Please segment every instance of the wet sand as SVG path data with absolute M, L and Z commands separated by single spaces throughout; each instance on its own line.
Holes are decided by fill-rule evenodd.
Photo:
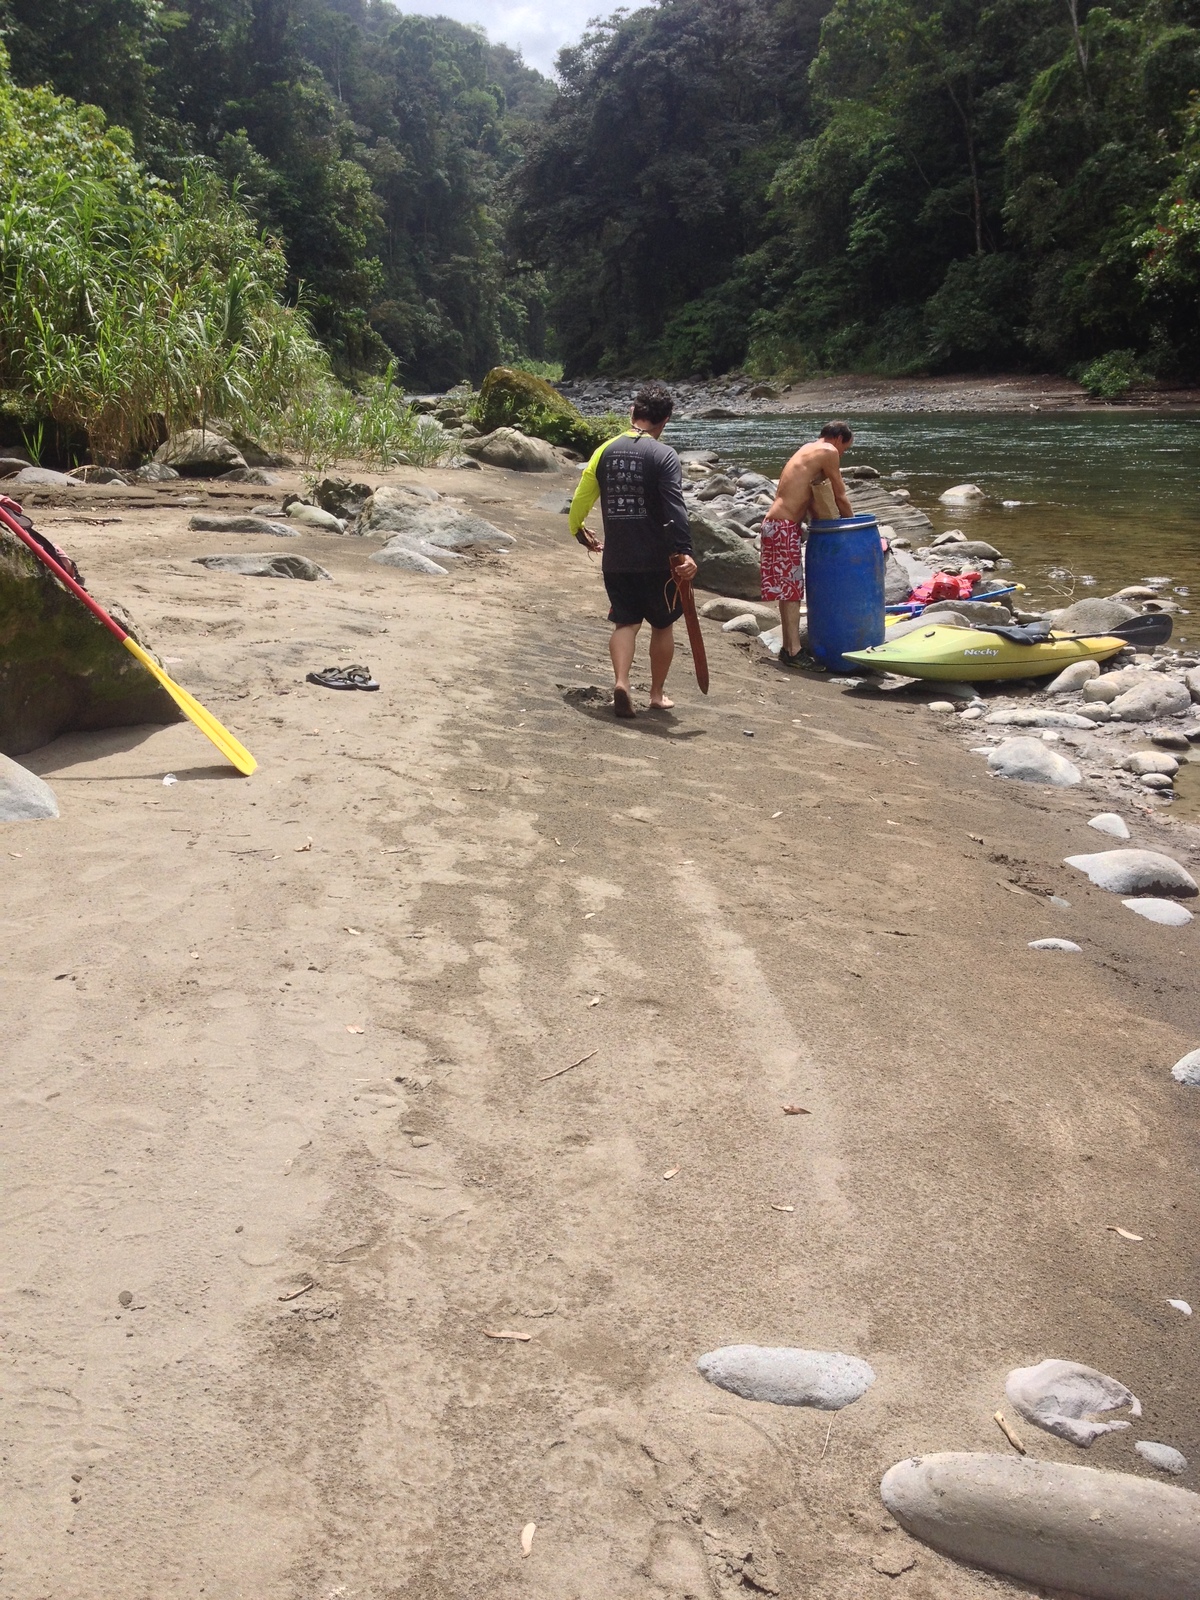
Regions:
M 515 549 L 429 580 L 370 563 L 375 542 L 315 535 L 277 542 L 326 566 L 332 584 L 237 578 L 192 565 L 193 555 L 276 548 L 257 536 L 190 533 L 177 493 L 34 507 L 40 525 L 78 557 L 97 595 L 125 602 L 174 673 L 255 751 L 260 772 L 239 780 L 190 725 L 69 736 L 21 759 L 56 788 L 62 820 L 3 829 L 5 935 L 3 1596 L 12 1600 L 662 1600 L 747 1594 L 746 1557 L 761 1593 L 848 1600 L 886 1591 L 925 1600 L 1032 1593 L 948 1562 L 887 1525 L 878 1478 L 902 1456 L 935 1449 L 1008 1450 L 993 1420 L 1007 1371 L 1054 1355 L 1099 1366 L 1140 1395 L 1145 1423 L 1087 1452 L 1020 1425 L 1033 1455 L 1148 1475 L 1132 1441 L 1158 1438 L 1200 1459 L 1194 1327 L 1166 1298 L 1198 1300 L 1194 1167 L 1200 1095 L 1171 1081 L 1170 1064 L 1195 1046 L 1195 930 L 1152 927 L 1061 862 L 1104 845 L 1086 794 L 1001 784 L 922 708 L 855 700 L 834 684 L 780 674 L 707 624 L 713 692 L 699 696 L 681 647 L 671 682 L 677 712 L 619 725 L 602 705 L 609 680 L 600 573 L 537 500 L 550 482 L 487 471 L 415 474 L 518 536 Z M 711 1387 L 694 1370 L 703 1351 L 737 1342 L 842 1350 L 866 1358 L 879 1376 L 862 1401 L 834 1415 L 756 1405 Z M 334 662 L 369 664 L 380 693 L 335 693 L 304 684 L 305 671 Z M 1130 810 L 1133 842 L 1197 860 L 1185 831 Z M 870 1565 L 903 1547 L 916 1565 L 893 1581 Z M 1077 940 L 1079 957 L 1027 950 L 1048 934 Z

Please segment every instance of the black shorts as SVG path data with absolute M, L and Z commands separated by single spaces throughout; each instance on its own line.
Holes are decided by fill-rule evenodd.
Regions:
M 637 572 L 607 572 L 603 575 L 606 590 L 610 600 L 608 620 L 618 626 L 632 625 L 647 621 L 652 628 L 668 628 L 684 614 L 670 570 L 659 571 Z

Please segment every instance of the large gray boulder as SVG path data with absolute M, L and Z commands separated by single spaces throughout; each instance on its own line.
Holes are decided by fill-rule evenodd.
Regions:
M 182 713 L 149 672 L 85 609 L 13 535 L 0 528 L 0 751 L 12 757 L 42 746 L 64 732 L 151 723 L 165 724 L 181 720 Z M 125 613 L 109 605 L 123 627 L 137 638 L 139 633 Z
M 188 526 L 192 531 L 254 533 L 279 537 L 300 537 L 298 531 L 287 524 L 250 514 L 240 515 L 215 515 L 197 514 L 190 517 Z
M 495 467 L 524 472 L 559 472 L 560 464 L 553 447 L 547 441 L 529 436 L 514 428 L 502 427 L 481 438 L 462 441 L 462 450 L 468 456 Z
M 775 604 L 719 597 L 704 603 L 699 609 L 699 615 L 704 618 L 724 623 L 748 614 L 754 616 L 764 629 L 779 625 L 779 608 Z
M 698 508 L 689 509 L 689 523 L 698 570 L 695 581 L 698 587 L 741 598 L 759 600 L 761 596 L 761 570 L 759 558 L 752 542 L 707 510 Z
M 1200 894 L 1200 888 L 1184 867 L 1169 857 L 1157 852 L 1132 848 L 1077 855 L 1065 858 L 1065 864 L 1085 873 L 1093 884 L 1106 890 L 1123 895 L 1160 894 L 1188 898 Z
M 0 823 L 58 818 L 59 814 L 56 798 L 50 786 L 40 778 L 4 755 L 0 755 Z
M 411 524 L 411 517 L 415 512 L 426 511 L 443 499 L 438 492 L 423 485 L 382 485 L 367 495 L 360 510 L 355 531 L 358 535 L 368 537 L 386 533 L 407 531 Z
M 346 532 L 346 526 L 344 520 L 319 506 L 310 504 L 296 497 L 289 497 L 284 500 L 282 507 L 283 513 L 289 523 L 314 530 L 340 535 Z
M 26 466 L 4 481 L 5 492 L 14 494 L 20 500 L 20 490 L 30 488 L 43 488 L 76 489 L 80 487 L 79 480 L 66 474 L 49 469 L 33 466 Z
M 1081 660 L 1073 663 L 1062 670 L 1045 688 L 1047 694 L 1061 694 L 1080 692 L 1086 683 L 1099 676 L 1099 664 L 1093 660 Z
M 1133 608 L 1120 601 L 1098 597 L 1081 599 L 1053 615 L 1054 631 L 1065 633 L 1088 633 L 1102 636 L 1109 629 L 1131 619 L 1139 613 Z
M 1027 1421 L 1082 1448 L 1088 1448 L 1102 1435 L 1132 1427 L 1128 1419 L 1105 1422 L 1094 1420 L 1098 1414 L 1119 1409 L 1128 1409 L 1132 1417 L 1141 1417 L 1141 1402 L 1124 1384 L 1097 1369 L 1052 1357 L 1032 1367 L 1015 1369 L 1007 1375 L 1005 1390 L 1008 1400 Z
M 318 506 L 347 523 L 359 518 L 366 503 L 374 492 L 371 485 L 336 475 L 330 475 L 318 480 L 313 489 L 313 496 Z
M 1200 1497 L 1190 1491 L 1132 1475 L 1024 1457 L 948 1452 L 915 1457 L 892 1466 L 881 1481 L 881 1497 L 886 1508 L 905 1531 L 948 1556 L 1038 1586 L 1064 1590 L 1094 1600 L 1193 1600 L 1200 1595 Z
M 1192 702 L 1188 688 L 1183 684 L 1157 674 L 1147 674 L 1149 681 L 1124 691 L 1111 704 L 1113 716 L 1125 721 L 1140 723 L 1154 721 L 1166 716 L 1177 716 L 1189 710 Z
M 747 1399 L 783 1405 L 812 1407 L 825 1410 L 839 1410 L 861 1398 L 875 1380 L 874 1370 L 863 1359 L 838 1352 L 816 1351 L 789 1347 L 773 1348 L 750 1345 L 735 1345 L 714 1350 L 700 1357 L 696 1366 L 709 1382 Z
M 1012 613 L 1002 601 L 958 601 L 949 600 L 935 602 L 925 607 L 924 616 L 938 619 L 943 610 L 957 610 L 974 625 L 982 627 L 993 626 L 1011 626 L 1013 621 Z
M 1078 714 L 1041 707 L 1018 707 L 1001 709 L 987 714 L 983 719 L 986 724 L 993 725 L 1025 727 L 1091 729 L 1093 725 L 1088 719 Z
M 173 435 L 154 454 L 154 461 L 175 468 L 182 476 L 218 476 L 232 469 L 245 467 L 249 464 L 239 449 L 225 437 L 208 429 L 188 429 Z
M 1066 787 L 1081 782 L 1082 775 L 1076 766 L 1041 740 L 1028 737 L 1015 737 L 1007 739 L 988 754 L 987 763 L 989 770 L 1002 778 Z
M 212 570 L 228 572 L 243 575 L 308 581 L 329 580 L 332 576 L 326 569 L 302 555 L 289 552 L 254 554 L 217 554 L 193 558 L 195 563 Z

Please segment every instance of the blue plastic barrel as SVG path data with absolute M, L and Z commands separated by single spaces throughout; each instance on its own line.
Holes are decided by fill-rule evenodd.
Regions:
M 827 670 L 852 672 L 860 669 L 842 659 L 845 652 L 882 644 L 885 634 L 884 555 L 876 516 L 858 513 L 848 518 L 812 521 L 807 542 L 805 564 L 809 651 Z

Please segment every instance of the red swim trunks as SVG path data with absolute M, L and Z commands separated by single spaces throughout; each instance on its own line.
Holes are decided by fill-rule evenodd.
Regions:
M 803 529 L 799 523 L 785 519 L 766 519 L 761 525 L 761 571 L 762 597 L 764 601 L 801 602 L 804 597 Z

